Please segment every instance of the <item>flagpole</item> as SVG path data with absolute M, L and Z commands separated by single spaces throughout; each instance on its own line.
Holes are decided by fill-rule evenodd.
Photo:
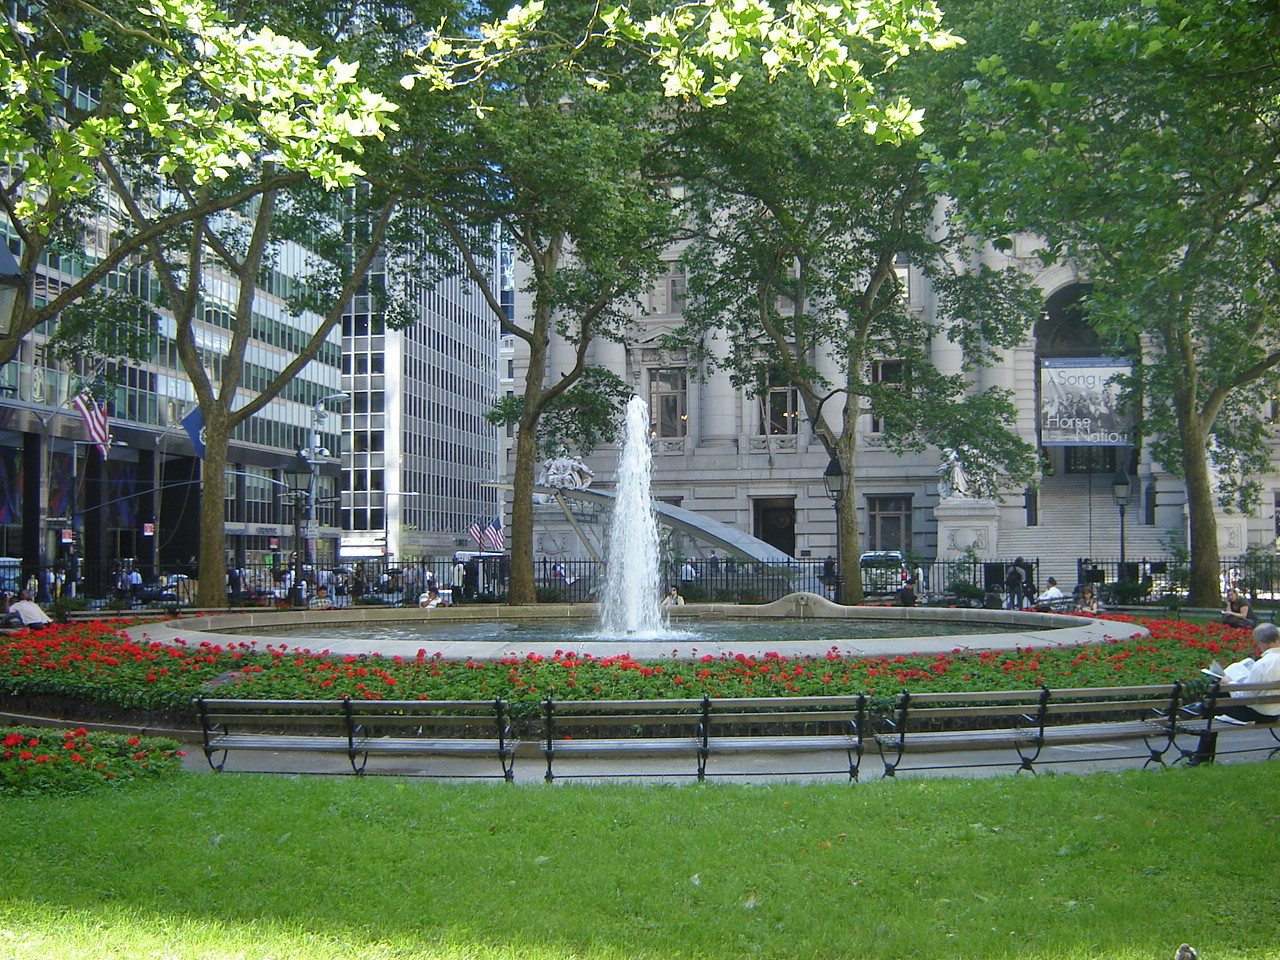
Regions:
M 42 416 L 37 412 L 32 411 L 40 425 L 42 436 L 40 457 L 42 483 L 40 483 L 37 501 L 35 571 L 25 570 L 22 575 L 24 583 L 33 571 L 39 583 L 44 583 L 44 570 L 51 566 L 49 554 L 49 502 L 52 489 L 53 439 L 54 421 L 81 392 L 70 389 L 70 382 L 64 398 L 46 414 Z M 104 360 L 94 373 L 95 378 L 100 374 L 105 364 Z M 75 455 L 73 446 L 73 474 L 71 481 L 74 486 L 74 463 Z

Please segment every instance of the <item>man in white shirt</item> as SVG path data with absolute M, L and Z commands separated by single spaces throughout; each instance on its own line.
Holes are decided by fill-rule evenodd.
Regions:
M 53 622 L 38 605 L 32 601 L 30 592 L 23 588 L 18 595 L 18 600 L 9 604 L 9 614 L 17 616 L 21 621 L 22 626 L 34 629 L 41 629 Z
M 1054 601 L 1064 599 L 1065 595 L 1058 586 L 1055 578 L 1049 577 L 1046 582 L 1046 589 L 1034 599 L 1033 604 L 1035 609 L 1041 612 L 1046 612 L 1051 610 Z
M 1260 654 L 1250 667 L 1247 676 L 1236 682 L 1244 684 L 1275 683 L 1275 691 L 1237 691 L 1232 696 L 1248 696 L 1260 693 L 1280 693 L 1280 627 L 1272 623 L 1263 623 L 1252 632 Z M 1270 722 L 1280 715 L 1280 702 L 1248 705 L 1218 707 L 1216 713 L 1247 722 Z M 1233 684 L 1229 681 L 1222 681 L 1221 687 L 1228 690 Z

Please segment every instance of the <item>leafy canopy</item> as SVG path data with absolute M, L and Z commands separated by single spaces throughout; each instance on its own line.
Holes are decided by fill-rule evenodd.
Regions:
M 693 99 L 704 105 L 721 105 L 738 86 L 748 65 L 761 65 L 772 79 L 789 70 L 802 70 L 814 84 L 840 89 L 845 103 L 840 123 L 855 123 L 880 143 L 920 134 L 922 114 L 903 97 L 882 98 L 865 62 L 874 61 L 886 70 L 916 49 L 947 49 L 964 41 L 941 26 L 941 13 L 932 0 L 835 0 L 825 3 L 794 0 L 780 10 L 764 0 L 690 0 L 654 10 L 636 4 L 599 8 L 581 30 L 565 34 L 548 25 L 544 0 L 512 7 L 504 17 L 481 28 L 478 37 L 447 36 L 444 26 L 423 49 L 416 76 L 405 77 L 410 86 L 419 76 L 438 86 L 479 84 L 496 64 L 520 57 L 531 43 L 559 48 L 565 68 L 582 69 L 589 83 L 605 88 L 612 81 L 607 73 L 586 70 L 574 61 L 578 53 L 594 42 L 631 45 L 646 54 L 660 69 L 664 92 L 668 97 Z
M 118 141 L 138 132 L 154 139 L 156 164 L 161 173 L 185 172 L 194 184 L 224 179 L 266 160 L 305 173 L 330 186 L 350 186 L 362 172 L 357 160 L 364 138 L 378 136 L 390 126 L 394 103 L 357 82 L 358 65 L 336 58 L 319 63 L 315 51 L 267 28 L 253 29 L 231 21 L 211 0 L 149 0 L 118 16 L 105 9 L 72 2 L 73 30 L 61 29 L 50 7 L 39 3 L 10 14 L 0 36 L 0 163 L 21 172 L 22 190 L 12 192 L 11 217 L 47 234 L 52 224 L 37 220 L 49 197 L 69 199 L 90 194 L 99 186 L 97 161 Z M 141 52 L 135 60 L 112 65 L 95 77 L 85 64 L 100 60 L 115 43 Z M 89 96 L 67 108 L 67 76 L 80 83 L 97 81 Z

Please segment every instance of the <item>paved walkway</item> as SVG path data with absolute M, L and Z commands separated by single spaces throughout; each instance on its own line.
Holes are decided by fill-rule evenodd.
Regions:
M 1141 739 L 1047 747 L 1033 773 L 1019 773 L 1017 755 L 1012 749 L 911 753 L 899 768 L 895 780 L 950 777 L 983 778 L 1014 775 L 1031 776 L 1053 773 L 1085 774 L 1146 769 L 1156 774 L 1163 768 L 1157 764 L 1145 765 L 1149 756 Z M 785 755 L 764 751 L 708 758 L 707 782 L 751 783 L 790 782 L 848 783 L 849 760 L 842 751 Z M 556 784 L 597 783 L 625 780 L 656 784 L 696 784 L 696 760 L 692 753 L 687 757 L 641 755 L 561 758 L 555 760 Z M 500 769 L 496 759 L 484 760 L 438 757 L 387 757 L 370 757 L 365 775 L 423 777 L 456 781 L 482 779 L 500 785 Z M 277 773 L 295 775 L 353 775 L 349 762 L 342 756 L 294 752 L 245 751 L 232 754 L 225 763 L 227 772 Z M 1217 763 L 1255 762 L 1269 759 L 1280 746 L 1268 730 L 1232 727 L 1220 733 Z M 546 765 L 538 742 L 520 743 L 514 765 L 515 784 L 543 785 Z M 859 782 L 868 783 L 881 779 L 885 766 L 872 746 L 861 760 Z M 212 772 L 199 746 L 191 745 L 183 763 L 184 769 L 194 772 Z M 1171 753 L 1166 758 L 1171 765 L 1177 754 Z

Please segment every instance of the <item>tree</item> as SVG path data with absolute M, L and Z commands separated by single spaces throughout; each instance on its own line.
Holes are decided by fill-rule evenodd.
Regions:
M 768 83 L 747 77 L 729 104 L 694 118 L 683 136 L 681 174 L 692 186 L 696 238 L 684 256 L 692 301 L 677 339 L 707 366 L 725 365 L 739 385 L 761 395 L 771 386 L 791 385 L 797 390 L 805 416 L 830 456 L 839 461 L 848 486 L 842 498 L 839 553 L 845 575 L 841 602 L 862 601 L 858 550 L 857 498 L 853 492 L 863 411 L 868 404 L 888 448 L 920 451 L 928 445 L 955 449 L 977 491 L 991 493 L 1026 480 L 1033 468 L 1032 450 L 1009 430 L 1014 412 L 1007 391 L 973 391 L 964 371 L 991 359 L 994 348 L 1016 344 L 1034 313 L 1022 276 L 973 264 L 966 238 L 950 228 L 941 199 L 927 188 L 919 145 L 880 143 L 833 122 L 843 104 L 827 90 L 783 79 Z M 912 313 L 896 268 L 905 259 L 927 276 L 937 294 L 936 316 Z M 961 347 L 962 368 L 939 371 L 929 345 L 949 339 Z M 930 112 L 931 136 L 941 132 L 943 114 Z
M 1280 68 L 1274 46 L 1280 15 L 1270 2 L 1157 1 L 1131 4 L 1013 5 L 1017 26 L 992 11 L 973 21 L 974 46 L 981 52 L 970 87 L 970 139 L 946 164 L 947 185 L 983 210 L 975 225 L 989 237 L 1024 231 L 1045 239 L 1044 261 L 1066 258 L 1079 264 L 1092 284 L 1087 317 L 1106 342 L 1137 361 L 1125 391 L 1154 457 L 1186 482 L 1191 555 L 1190 604 L 1209 607 L 1219 603 L 1219 552 L 1214 502 L 1244 510 L 1256 501 L 1255 473 L 1268 468 L 1266 443 L 1271 437 L 1262 403 L 1280 387 L 1280 224 L 1276 202 L 1280 181 L 1276 134 L 1280 121 Z
M 78 278 L 61 288 L 43 291 L 38 304 L 30 284 L 20 291 L 11 326 L 0 333 L 0 364 L 15 357 L 20 340 L 43 323 L 58 325 L 65 309 L 103 287 L 111 276 L 137 267 L 149 244 L 198 219 L 248 203 L 265 190 L 314 179 L 330 187 L 354 184 L 363 140 L 380 134 L 394 106 L 357 81 L 354 66 L 337 59 L 318 61 L 316 51 L 264 27 L 252 29 L 229 22 L 210 0 L 157 0 L 151 5 L 111 2 L 93 5 L 77 0 L 48 0 L 23 8 L 28 19 L 8 18 L 0 43 L 0 202 L 22 247 L 18 263 L 28 278 L 50 253 L 79 260 Z M 137 173 L 127 188 L 155 199 L 171 182 L 197 188 L 193 205 L 143 203 L 147 224 L 111 223 L 108 178 L 110 167 Z M 270 155 L 269 174 L 255 180 L 239 175 Z M 237 189 L 199 190 L 205 186 L 231 183 Z
M 234 431 L 287 390 L 302 402 L 319 404 L 322 398 L 298 393 L 297 380 L 319 353 L 357 293 L 368 294 L 387 326 L 407 325 L 417 318 L 399 303 L 396 288 L 369 283 L 371 267 L 379 257 L 401 261 L 431 245 L 429 233 L 409 212 L 440 190 L 440 154 L 457 123 L 452 100 L 426 91 L 402 95 L 396 123 L 383 140 L 367 145 L 356 190 L 338 191 L 316 177 L 285 184 L 272 183 L 272 162 L 268 157 L 246 170 L 244 179 L 265 184 L 251 204 L 238 205 L 226 214 L 195 218 L 189 230 L 170 232 L 168 241 L 150 244 L 151 262 L 162 282 L 175 322 L 177 351 L 196 393 L 204 421 L 205 449 L 202 479 L 199 604 L 209 606 L 222 602 L 225 555 L 224 502 L 227 452 Z M 362 10 L 349 25 L 334 18 L 348 9 L 346 5 L 330 10 L 310 4 L 290 26 L 322 47 L 359 57 L 362 81 L 372 90 L 396 90 L 403 70 L 404 39 L 420 35 L 423 25 L 441 14 L 438 0 L 404 1 L 393 7 Z M 246 356 L 258 324 L 259 279 L 277 266 L 291 243 L 308 261 L 287 301 L 288 313 L 304 319 L 294 343 L 282 345 L 282 367 L 274 373 L 259 368 L 251 381 Z M 231 339 L 216 354 L 201 342 L 195 323 L 207 305 L 209 276 L 233 277 L 237 298 L 224 321 Z M 181 203 L 197 208 L 203 196 L 238 189 L 233 177 L 195 187 L 180 184 Z M 117 192 L 137 224 L 146 214 L 121 193 Z M 429 281 L 434 271 L 424 263 L 416 278 Z M 431 176 L 411 177 L 410 170 L 430 171 Z
M 455 192 L 432 201 L 431 209 L 450 235 L 471 278 L 480 288 L 505 332 L 523 341 L 528 363 L 521 396 L 498 407 L 494 419 L 517 425 L 511 529 L 512 559 L 508 598 L 515 604 L 535 602 L 533 555 L 533 489 L 538 456 L 560 446 L 587 450 L 596 439 L 610 436 L 618 399 L 625 395 L 618 380 L 590 362 L 594 341 L 626 338 L 635 299 L 659 268 L 659 256 L 675 230 L 674 205 L 664 185 L 647 175 L 655 153 L 662 148 L 667 123 L 655 72 L 620 49 L 594 48 L 576 53 L 578 68 L 610 76 L 607 87 L 585 82 L 577 71 L 562 69 L 562 52 L 553 45 L 541 56 L 532 48 L 491 75 L 496 88 L 486 95 L 486 109 L 472 117 L 456 139 L 466 156 Z M 491 268 L 497 243 L 509 244 L 528 269 L 527 293 L 532 304 L 527 317 L 508 317 Z M 575 13 L 561 10 L 550 27 L 572 28 Z M 560 366 L 552 353 L 553 338 L 571 351 Z

